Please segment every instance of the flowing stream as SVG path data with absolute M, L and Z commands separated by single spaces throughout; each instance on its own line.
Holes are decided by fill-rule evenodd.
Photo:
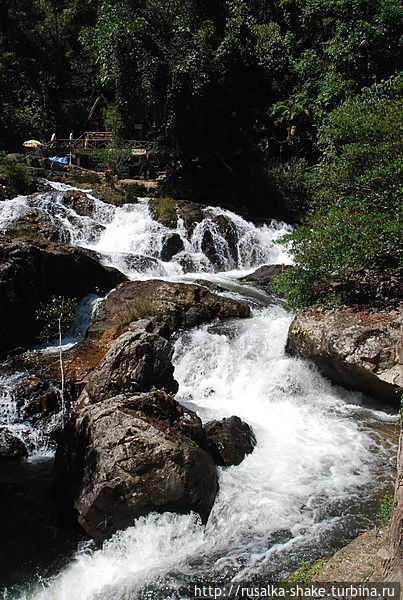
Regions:
M 80 215 L 63 201 L 68 186 L 53 183 L 54 191 L 30 199 L 22 197 L 2 203 L 0 210 L 0 230 L 6 231 L 13 221 L 32 208 L 39 209 L 68 233 L 71 243 L 97 251 L 103 263 L 117 267 L 133 279 L 158 277 L 178 281 L 210 279 L 221 284 L 230 296 L 248 301 L 252 308 L 252 318 L 205 325 L 181 334 L 175 343 L 175 376 L 179 384 L 178 401 L 195 410 L 204 421 L 236 414 L 252 425 L 258 441 L 255 450 L 239 466 L 219 469 L 220 490 L 207 526 L 203 526 L 196 515 L 151 514 L 115 535 L 98 550 L 90 542 L 84 543 L 55 575 L 25 586 L 21 591 L 6 591 L 4 598 L 17 600 L 132 600 L 142 597 L 159 599 L 175 597 L 172 591 L 182 584 L 211 581 L 279 581 L 302 560 L 327 555 L 350 540 L 353 535 L 364 528 L 363 517 L 373 506 L 373 495 L 391 476 L 390 460 L 394 443 L 380 430 L 395 418 L 359 396 L 331 385 L 306 361 L 286 356 L 284 350 L 291 315 L 267 293 L 238 283 L 238 278 L 263 264 L 290 263 L 285 247 L 274 243 L 289 227 L 277 222 L 257 227 L 227 210 L 212 208 L 205 209 L 205 218 L 189 235 L 181 221 L 173 231 L 153 220 L 147 200 L 118 208 L 104 203 L 88 193 L 95 206 L 90 216 Z M 160 259 L 165 238 L 175 232 L 182 238 L 183 250 L 166 263 Z M 212 218 L 224 214 L 236 231 L 236 253 L 232 251 Z M 221 264 L 214 266 L 201 249 L 204 231 L 211 232 Z M 0 413 L 9 410 L 7 402 L 0 402 Z

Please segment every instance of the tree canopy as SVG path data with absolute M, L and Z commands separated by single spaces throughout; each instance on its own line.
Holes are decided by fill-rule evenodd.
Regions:
M 398 0 L 18 0 L 1 0 L 0 5 L 0 150 L 19 149 L 22 139 L 85 131 L 98 99 L 103 98 L 103 125 L 113 130 L 115 139 L 136 137 L 138 123 L 143 125 L 142 135 L 155 142 L 154 151 L 170 168 L 171 176 L 165 193 L 188 196 L 209 204 L 227 203 L 256 216 L 281 217 L 304 223 L 292 239 L 303 286 L 294 289 L 296 304 L 312 301 L 327 269 L 338 275 L 374 262 L 381 268 L 392 254 L 391 245 L 398 233 L 394 215 L 398 213 L 396 184 L 398 115 L 400 108 L 399 76 L 401 4 Z M 374 236 L 380 236 L 379 252 L 367 241 Z M 314 254 L 320 252 L 323 264 L 314 266 Z M 369 223 L 364 235 L 361 224 Z

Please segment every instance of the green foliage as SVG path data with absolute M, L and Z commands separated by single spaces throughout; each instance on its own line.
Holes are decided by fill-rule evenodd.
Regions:
M 140 183 L 125 183 L 121 185 L 124 195 L 124 203 L 136 203 L 138 198 L 147 196 L 147 187 Z
M 104 149 L 97 150 L 93 154 L 93 158 L 99 167 L 103 169 L 111 169 L 118 172 L 124 165 L 127 161 L 130 155 L 130 151 L 127 149 L 112 147 Z
M 303 158 L 292 157 L 286 162 L 282 162 L 278 160 L 271 161 L 267 166 L 267 178 L 271 185 L 276 190 L 285 213 L 289 215 L 289 219 L 299 222 L 307 210 L 310 200 L 310 195 L 308 185 L 309 166 L 307 161 Z
M 173 199 L 169 197 L 159 197 L 150 199 L 150 204 L 154 211 L 156 219 L 159 220 L 176 219 L 176 215 L 175 204 Z
M 84 49 L 78 45 L 78 34 L 84 24 L 93 22 L 98 1 L 63 0 L 59 2 L 52 0 L 20 0 L 16 3 L 5 1 L 0 6 L 0 147 L 20 149 L 24 139 L 47 137 L 56 129 L 65 135 L 84 124 L 93 101 L 94 77 L 95 66 L 90 63 Z
M 0 172 L 6 185 L 13 187 L 18 194 L 28 194 L 30 191 L 32 180 L 29 170 L 27 166 L 9 157 L 4 153 L 0 153 Z
M 66 298 L 62 296 L 53 296 L 49 301 L 40 305 L 36 313 L 36 318 L 39 323 L 39 328 L 38 341 L 42 343 L 50 342 L 58 338 L 60 332 L 63 336 L 73 324 L 75 318 L 76 300 L 71 298 Z
M 326 559 L 320 559 L 312 561 L 301 561 L 298 567 L 287 579 L 287 583 L 301 583 L 310 582 L 314 576 L 318 575 L 321 570 L 326 564 Z
M 379 510 L 377 514 L 378 519 L 384 522 L 388 522 L 390 520 L 392 512 L 394 499 L 392 495 L 388 494 L 384 494 L 380 499 L 379 506 Z
M 45 137 L 56 131 L 65 134 L 87 130 L 95 99 L 106 99 L 97 123 L 113 130 L 116 139 L 136 139 L 136 124 L 143 123 L 143 136 L 155 141 L 155 152 L 174 173 L 169 183 L 176 194 L 199 194 L 212 202 L 223 197 L 244 202 L 245 179 L 256 182 L 248 202 L 258 204 L 256 210 L 268 217 L 276 199 L 287 215 L 299 219 L 309 199 L 304 182 L 297 190 L 289 173 L 299 171 L 298 182 L 305 180 L 311 166 L 319 162 L 332 149 L 325 123 L 329 114 L 368 87 L 381 87 L 399 71 L 401 6 L 398 0 L 273 0 L 171 0 L 168 9 L 158 0 L 21 0 L 17 4 L 7 1 L 0 4 L 0 139 L 4 147 L 19 146 L 26 137 Z M 112 168 L 121 158 L 104 155 L 98 157 L 101 165 Z M 290 189 L 288 202 L 283 189 Z
M 403 250 L 402 230 L 403 206 L 401 201 L 402 149 L 401 143 L 403 110 L 401 102 L 395 99 L 377 98 L 369 100 L 365 95 L 347 100 L 340 108 L 332 112 L 319 130 L 318 138 L 324 159 L 313 169 L 310 179 L 313 201 L 303 225 L 284 238 L 290 243 L 296 264 L 277 280 L 275 286 L 288 293 L 290 306 L 301 308 L 313 303 L 357 301 L 362 302 L 370 300 L 382 302 L 399 298 L 401 291 L 399 283 L 402 268 Z

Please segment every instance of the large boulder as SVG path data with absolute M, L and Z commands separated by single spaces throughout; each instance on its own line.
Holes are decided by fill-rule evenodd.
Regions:
M 27 450 L 23 441 L 6 428 L 2 427 L 0 430 L 0 459 L 5 460 L 13 460 L 17 459 L 26 458 L 28 454 Z
M 242 462 L 246 455 L 252 452 L 256 444 L 256 439 L 252 429 L 248 424 L 236 416 L 233 416 L 219 421 L 215 420 L 205 424 L 204 429 L 206 436 L 208 449 L 213 457 L 216 464 L 222 466 L 238 465 Z
M 297 314 L 290 326 L 286 350 L 290 354 L 303 356 L 313 361 L 324 375 L 335 383 L 385 401 L 396 401 L 399 387 L 403 386 L 403 355 L 402 334 L 403 318 L 401 310 L 393 310 L 389 312 L 361 311 L 346 307 L 332 310 L 320 310 L 310 309 Z
M 280 275 L 289 267 L 289 265 L 279 264 L 273 265 L 264 265 L 260 267 L 252 273 L 246 276 L 240 278 L 239 281 L 242 283 L 266 288 Z
M 93 372 L 85 389 L 86 393 L 93 402 L 98 402 L 119 394 L 149 391 L 153 388 L 160 389 L 175 393 L 178 389 L 178 385 L 173 376 L 174 368 L 172 363 L 173 347 L 166 339 L 156 334 L 144 332 L 133 332 L 129 331 L 118 338 Z
M 19 243 L 0 241 L 0 353 L 21 346 L 31 345 L 39 332 L 40 325 L 36 317 L 39 306 L 47 302 L 55 295 L 79 299 L 89 293 L 96 291 L 108 291 L 127 278 L 119 271 L 100 265 L 90 252 L 76 248 L 54 245 L 35 244 L 28 242 Z
M 208 220 L 209 224 L 203 234 L 201 244 L 201 248 L 203 252 L 209 259 L 212 264 L 218 269 L 223 268 L 228 264 L 226 261 L 237 261 L 237 250 L 238 234 L 234 224 L 226 215 L 218 215 L 211 213 L 206 208 L 205 215 Z
M 85 192 L 78 190 L 69 190 L 63 193 L 63 204 L 68 207 L 74 210 L 78 215 L 82 216 L 93 217 L 95 212 L 95 203 L 94 199 L 89 197 Z
M 183 225 L 190 236 L 196 225 L 202 221 L 205 217 L 204 211 L 205 207 L 201 204 L 185 200 L 157 197 L 150 200 L 150 206 L 152 210 L 154 219 L 158 221 L 167 227 L 174 229 L 177 227 L 178 219 L 182 219 Z
M 173 233 L 168 235 L 167 235 L 163 242 L 163 246 L 161 252 L 161 261 L 169 262 L 173 257 L 184 249 L 184 245 L 182 239 L 178 233 Z
M 250 309 L 247 304 L 219 296 L 197 285 L 177 283 L 156 280 L 146 281 L 125 282 L 121 284 L 103 301 L 91 326 L 88 335 L 89 339 L 98 339 L 115 338 L 128 328 L 130 323 L 145 319 L 152 319 L 154 331 L 167 338 L 182 328 L 187 329 L 218 318 L 244 318 L 250 316 Z
M 129 396 L 121 395 L 93 404 L 82 398 L 58 448 L 56 462 L 59 497 L 66 511 L 75 512 L 80 524 L 87 534 L 97 540 L 103 540 L 117 530 L 131 525 L 135 518 L 154 512 L 168 512 L 186 513 L 194 511 L 200 514 L 203 521 L 207 520 L 218 489 L 218 477 L 212 457 L 198 444 L 204 437 L 200 419 L 192 412 L 182 407 L 173 399 L 161 391 Z
M 30 207 L 24 212 L 10 223 L 7 227 L 2 230 L 3 235 L 8 237 L 15 241 L 29 241 L 43 243 L 53 242 L 58 243 L 65 243 L 69 242 L 70 236 L 69 232 L 60 224 L 56 224 L 46 212 L 34 207 Z
M 115 340 L 127 331 L 141 331 L 158 335 L 168 340 L 180 330 L 190 328 L 216 319 L 237 318 L 246 318 L 251 314 L 248 304 L 219 296 L 198 285 L 152 280 L 150 281 L 135 281 L 122 283 L 105 298 L 99 306 L 86 338 L 65 355 L 65 366 L 66 376 L 76 382 L 80 390 L 88 383 L 91 372 L 101 361 Z

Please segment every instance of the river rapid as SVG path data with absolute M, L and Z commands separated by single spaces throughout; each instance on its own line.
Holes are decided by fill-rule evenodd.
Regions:
M 141 519 L 96 549 L 91 542 L 81 542 L 78 547 L 51 576 L 42 577 L 27 572 L 27 584 L 3 592 L 6 600 L 132 600 L 142 597 L 161 599 L 173 598 L 175 588 L 197 582 L 280 581 L 301 561 L 331 554 L 367 526 L 364 518 L 374 509 L 374 496 L 392 477 L 393 440 L 381 431 L 395 420 L 392 414 L 359 395 L 331 385 L 309 362 L 286 355 L 284 349 L 292 316 L 273 295 L 239 283 L 237 279 L 264 264 L 291 263 L 286 247 L 275 243 L 290 227 L 278 222 L 257 226 L 224 209 L 206 208 L 204 219 L 189 236 L 181 220 L 173 231 L 154 220 L 146 198 L 136 204 L 114 207 L 89 194 L 96 208 L 91 216 L 82 216 L 64 204 L 64 191 L 70 187 L 52 183 L 54 190 L 32 198 L 20 197 L 0 204 L 0 231 L 33 207 L 45 212 L 53 222 L 63 226 L 72 244 L 95 250 L 103 263 L 120 269 L 132 279 L 156 278 L 187 282 L 206 279 L 219 283 L 230 297 L 249 302 L 252 310 L 252 318 L 205 325 L 177 335 L 174 359 L 175 377 L 179 383 L 178 401 L 196 411 L 204 421 L 238 414 L 253 427 L 257 440 L 256 448 L 239 466 L 219 468 L 220 490 L 208 522 L 204 527 L 196 515 L 152 514 Z M 23 439 L 31 439 L 31 461 L 53 452 L 20 421 L 12 401 L 13 381 L 3 381 L 3 396 L 0 400 L 0 423 L 11 424 Z M 75 328 L 64 342 L 70 348 L 85 330 L 98 301 L 93 296 L 81 302 Z M 231 250 L 212 219 L 216 215 L 226 215 L 237 231 L 236 253 Z M 183 240 L 183 250 L 167 263 L 160 260 L 165 237 L 174 231 Z M 213 266 L 202 250 L 203 233 L 210 230 L 221 264 Z M 138 257 L 153 259 L 141 262 Z

